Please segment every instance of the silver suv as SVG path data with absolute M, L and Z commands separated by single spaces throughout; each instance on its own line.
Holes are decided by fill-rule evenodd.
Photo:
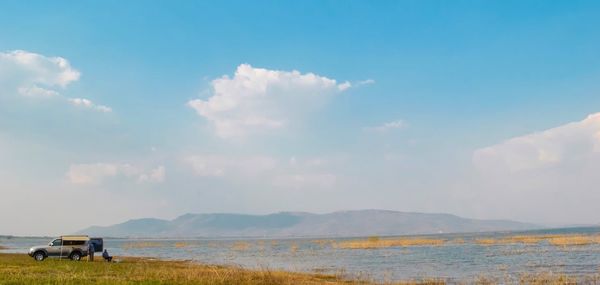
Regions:
M 94 252 L 101 252 L 103 249 L 103 239 L 99 238 L 93 238 L 91 239 L 87 236 L 77 235 L 79 236 L 62 236 L 53 240 L 46 246 L 35 246 L 29 249 L 29 255 L 38 261 L 43 261 L 46 257 L 69 258 L 72 260 L 78 261 L 83 257 L 88 255 L 89 242 L 94 244 Z

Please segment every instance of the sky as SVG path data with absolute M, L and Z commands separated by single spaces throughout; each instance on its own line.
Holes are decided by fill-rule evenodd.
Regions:
M 0 235 L 50 235 L 70 233 L 92 225 L 108 225 L 142 217 L 172 219 L 182 214 L 224 212 L 262 214 L 284 211 L 330 212 L 342 210 L 375 209 L 452 214 L 478 219 L 508 219 L 550 225 L 600 223 L 597 202 L 600 198 L 600 17 L 599 1 L 324 1 L 7 1 L 0 3 Z

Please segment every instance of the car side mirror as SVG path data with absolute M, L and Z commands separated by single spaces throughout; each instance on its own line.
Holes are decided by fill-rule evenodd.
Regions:
M 49 246 L 53 246 L 52 242 L 51 242 L 47 245 Z

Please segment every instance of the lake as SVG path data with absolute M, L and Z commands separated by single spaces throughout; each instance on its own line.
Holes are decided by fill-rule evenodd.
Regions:
M 432 278 L 442 278 L 448 281 L 470 281 L 482 276 L 507 280 L 517 280 L 524 273 L 545 272 L 562 273 L 579 277 L 599 274 L 600 258 L 600 228 L 569 228 L 537 231 L 465 234 L 447 234 L 414 236 L 410 238 L 433 239 L 442 239 L 445 243 L 437 245 L 398 246 L 375 248 L 347 248 L 339 245 L 358 238 L 245 239 L 105 239 L 105 246 L 113 256 L 140 256 L 167 259 L 190 260 L 211 264 L 238 265 L 246 268 L 271 269 L 281 269 L 290 271 L 328 273 L 339 274 L 349 278 L 365 278 L 380 281 L 387 281 Z M 515 242 L 498 242 L 516 236 L 532 236 L 584 235 L 596 238 L 595 241 L 579 245 L 556 245 L 547 239 L 527 243 Z M 1 252 L 19 252 L 26 253 L 31 246 L 49 243 L 50 238 L 40 238 L 2 237 L 0 241 L 0 245 L 10 248 Z M 408 237 L 381 237 L 382 240 Z

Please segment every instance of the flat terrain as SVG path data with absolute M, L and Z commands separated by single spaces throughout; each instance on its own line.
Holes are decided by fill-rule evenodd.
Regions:
M 0 284 L 239 284 L 243 285 L 262 284 L 302 284 L 309 285 L 316 284 L 345 285 L 372 284 L 366 281 L 348 281 L 342 280 L 335 276 L 329 275 L 306 274 L 264 270 L 260 271 L 253 271 L 235 267 L 213 266 L 181 261 L 163 261 L 146 258 L 124 258 L 118 262 L 108 263 L 98 260 L 94 262 L 47 259 L 41 262 L 36 261 L 24 254 L 0 254 Z M 426 284 L 435 284 L 435 282 L 430 282 Z
M 260 271 L 243 269 L 238 267 L 206 265 L 184 261 L 167 261 L 148 258 L 140 258 L 128 257 L 112 263 L 108 263 L 98 260 L 94 262 L 47 259 L 41 262 L 36 261 L 24 254 L 10 254 L 0 253 L 0 284 L 134 284 L 216 284 L 265 285 L 286 284 L 311 285 L 315 284 L 340 285 L 373 285 L 378 284 L 369 281 L 355 280 L 344 280 L 334 275 L 307 274 L 265 270 Z M 522 275 L 516 283 L 538 285 L 578 284 L 583 281 L 560 274 L 544 273 L 540 274 Z M 383 284 L 390 285 L 438 285 L 447 284 L 441 279 L 427 279 L 419 281 L 407 281 Z M 506 284 L 506 282 L 490 279 L 482 276 L 467 283 L 469 284 Z M 582 284 L 600 284 L 600 279 L 596 278 L 585 279 Z

